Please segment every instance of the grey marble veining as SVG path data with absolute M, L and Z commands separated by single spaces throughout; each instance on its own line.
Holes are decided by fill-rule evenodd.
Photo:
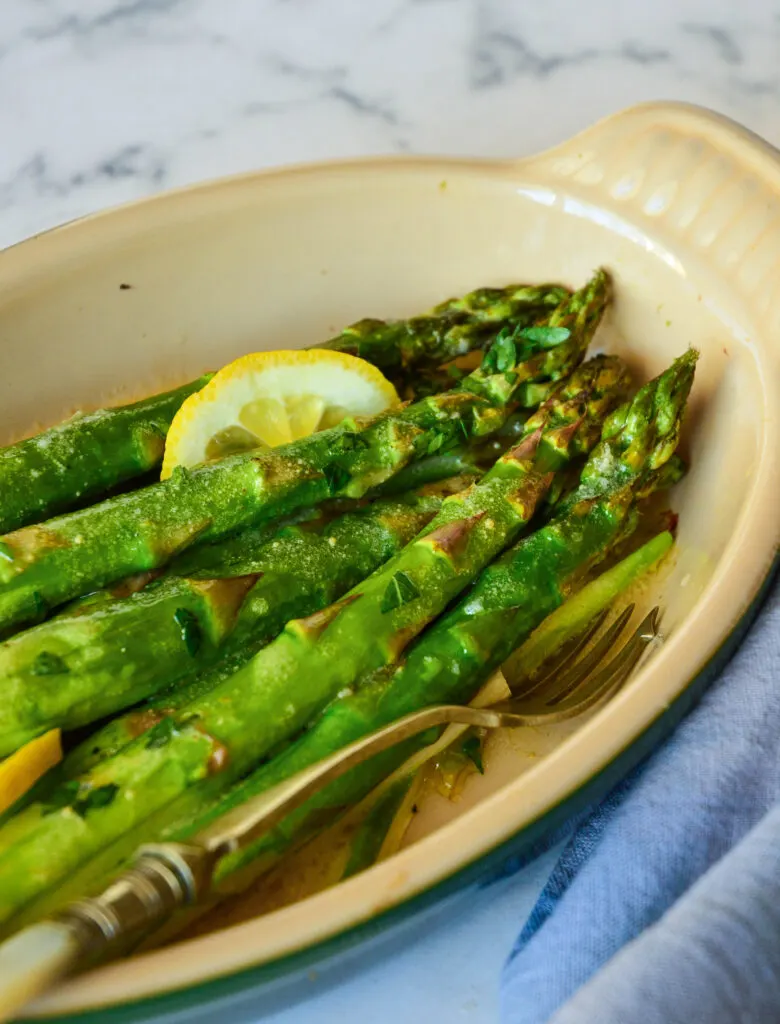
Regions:
M 551 145 L 610 112 L 646 99 L 682 99 L 716 108 L 780 145 L 780 0 L 429 0 L 0 0 L 0 247 L 82 214 L 188 182 L 263 166 L 354 155 L 411 152 L 506 157 L 521 156 Z M 552 863 L 550 856 L 507 882 L 500 896 L 486 891 L 445 928 L 417 935 L 407 948 L 370 966 L 354 963 L 345 978 L 324 977 L 286 1011 L 250 993 L 239 1007 L 184 1014 L 190 1024 L 263 1019 L 269 1024 L 323 1024 L 339 1018 L 387 1024 L 402 1018 L 412 1024 L 443 1020 L 488 1024 L 497 1018 L 497 980 L 502 962 Z
M 595 0 L 587 5 L 571 0 L 168 0 L 4 0 L 0 8 L 0 245 L 86 212 L 190 181 L 267 165 L 351 155 L 404 152 L 518 156 L 548 146 L 611 111 L 646 98 L 678 98 L 713 106 L 780 144 L 780 4 L 775 0 L 656 0 Z

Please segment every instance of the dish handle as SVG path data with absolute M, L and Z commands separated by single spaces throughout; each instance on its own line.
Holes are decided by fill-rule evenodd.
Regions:
M 556 147 L 512 166 L 559 185 L 560 191 L 609 210 L 665 242 L 673 250 L 704 259 L 729 281 L 759 331 L 772 337 L 780 375 L 780 152 L 760 137 L 723 116 L 706 109 L 678 102 L 641 104 L 612 115 Z

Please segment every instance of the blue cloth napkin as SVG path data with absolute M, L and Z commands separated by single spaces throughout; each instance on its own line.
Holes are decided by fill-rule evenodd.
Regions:
M 579 825 L 567 844 L 504 969 L 502 984 L 503 1024 L 751 1024 L 780 1021 L 780 585 L 777 579 L 758 619 L 726 669 L 670 739 Z

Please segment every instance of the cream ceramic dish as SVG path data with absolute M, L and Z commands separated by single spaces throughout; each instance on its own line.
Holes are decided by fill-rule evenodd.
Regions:
M 702 351 L 685 437 L 692 471 L 674 495 L 680 522 L 677 561 L 645 596 L 664 604 L 666 642 L 611 704 L 564 733 L 533 733 L 494 745 L 487 774 L 471 783 L 459 804 L 431 804 L 403 852 L 348 882 L 263 917 L 255 917 L 90 974 L 43 1000 L 32 1013 L 58 1016 L 99 1010 L 100 1020 L 134 1021 L 219 1000 L 325 959 L 386 927 L 497 871 L 585 802 L 599 796 L 673 727 L 743 630 L 777 555 L 780 532 L 780 154 L 747 132 L 705 111 L 677 105 L 649 105 L 622 112 L 552 151 L 522 161 L 496 163 L 415 159 L 365 161 L 250 175 L 169 194 L 57 229 L 0 254 L 0 443 L 84 408 L 160 390 L 254 349 L 302 346 L 361 316 L 403 316 L 478 285 L 550 278 L 578 286 L 600 264 L 613 271 L 617 300 L 599 340 L 627 357 L 643 377 L 656 372 L 692 343 Z

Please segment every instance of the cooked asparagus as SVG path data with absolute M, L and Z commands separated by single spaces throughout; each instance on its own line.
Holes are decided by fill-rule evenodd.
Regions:
M 527 423 L 525 436 L 479 483 L 461 495 L 450 497 L 425 531 L 380 570 L 328 609 L 288 624 L 283 633 L 239 671 L 174 716 L 166 717 L 147 733 L 90 772 L 55 789 L 46 804 L 29 805 L 0 830 L 0 920 L 6 921 L 50 887 L 58 885 L 85 861 L 190 790 L 218 794 L 298 730 L 331 699 L 366 673 L 394 661 L 406 646 L 527 523 L 557 468 L 597 441 L 600 423 L 624 393 L 626 374 L 617 360 L 601 357 L 581 367 Z
M 161 463 L 167 431 L 183 400 L 209 383 L 211 373 L 176 389 L 126 406 L 101 410 L 76 417 L 35 436 L 0 449 L 0 533 L 5 533 L 106 495 L 114 486 L 143 475 Z M 503 325 L 525 326 L 554 309 L 569 293 L 557 285 L 511 285 L 505 288 L 483 289 L 441 304 L 428 314 L 401 321 L 361 320 L 319 347 L 353 353 L 379 367 L 399 383 L 407 379 L 411 370 L 424 377 L 433 367 L 488 344 Z
M 364 681 L 364 686 L 332 703 L 319 720 L 298 740 L 201 814 L 193 814 L 197 803 L 181 808 L 179 821 L 190 819 L 185 826 L 170 831 L 178 838 L 185 838 L 225 811 L 388 722 L 428 704 L 468 702 L 495 669 L 543 619 L 563 602 L 569 580 L 594 563 L 637 526 L 637 501 L 658 487 L 672 484 L 676 476 L 664 468 L 674 453 L 697 358 L 691 351 L 647 385 L 606 423 L 603 442 L 593 451 L 583 471 L 581 484 L 553 521 L 528 536 L 483 571 L 474 587 L 408 650 L 401 666 L 391 666 Z M 292 845 L 321 826 L 338 811 L 355 802 L 427 740 L 419 736 L 343 776 L 286 818 L 273 832 L 220 864 L 219 873 L 222 889 L 240 889 Z
M 315 532 L 310 527 L 288 526 L 258 545 L 245 538 L 240 548 L 229 542 L 209 552 L 213 563 L 196 577 L 167 577 L 130 596 L 97 603 L 59 616 L 0 644 L 0 757 L 51 728 L 73 729 L 125 708 L 192 672 L 202 672 L 223 656 L 235 669 L 238 658 L 245 660 L 276 635 L 288 620 L 309 615 L 337 599 L 408 543 L 438 511 L 442 499 L 432 494 L 381 500 L 364 509 L 345 514 Z M 123 723 L 137 736 L 144 722 L 151 724 L 165 712 L 147 708 Z
M 473 350 L 485 348 L 495 337 L 498 328 L 505 324 L 513 328 L 529 326 L 559 306 L 570 294 L 564 287 L 555 284 L 531 285 L 520 284 L 497 288 L 480 288 L 462 297 L 446 300 L 425 314 L 407 320 L 389 321 L 367 318 L 356 322 L 320 347 L 341 351 L 365 359 L 380 369 L 400 387 L 408 380 L 410 369 L 418 377 Z
M 683 463 L 669 451 L 676 440 L 696 356 L 688 354 L 657 381 L 650 383 L 611 423 L 607 433 L 623 418 L 629 425 L 626 433 L 600 445 L 588 460 L 579 494 L 571 498 L 556 520 L 525 539 L 482 573 L 478 582 L 449 615 L 430 628 L 410 650 L 402 667 L 369 679 L 365 690 L 336 700 L 303 736 L 219 800 L 194 789 L 172 809 L 168 808 L 77 873 L 68 888 L 49 895 L 32 915 L 46 913 L 92 884 L 101 885 L 138 844 L 151 836 L 184 840 L 218 816 L 402 713 L 440 701 L 468 700 L 504 658 L 566 595 L 572 582 L 630 534 L 637 522 L 638 503 L 643 495 L 672 486 L 684 473 Z M 376 758 L 336 782 L 289 817 L 269 835 L 219 867 L 219 882 L 223 892 L 239 891 L 297 845 L 355 803 L 426 741 L 421 737 Z M 655 559 L 668 550 L 670 536 L 664 535 L 613 573 L 623 575 L 645 557 Z M 604 596 L 604 583 L 593 596 L 592 589 L 570 606 L 574 618 L 581 617 L 583 601 L 589 618 Z M 352 867 L 357 869 L 376 847 L 369 842 Z M 613 589 L 620 583 L 610 576 Z
M 5 536 L 0 542 L 0 631 L 37 619 L 58 604 L 123 577 L 159 567 L 197 541 L 214 541 L 236 530 L 277 518 L 335 497 L 359 497 L 411 463 L 473 437 L 485 436 L 501 428 L 513 408 L 528 402 L 527 387 L 564 376 L 579 362 L 609 298 L 608 277 L 602 270 L 582 290 L 569 297 L 550 315 L 546 335 L 520 343 L 503 334 L 486 353 L 482 367 L 465 378 L 457 388 L 379 417 L 363 427 L 351 420 L 269 452 L 240 454 L 188 471 L 180 467 L 169 479 L 149 487 Z
M 0 534 L 51 516 L 87 500 L 100 497 L 118 484 L 142 475 L 161 463 L 168 429 L 175 414 L 188 396 L 204 387 L 212 375 L 205 375 L 179 388 L 130 405 L 77 416 L 37 435 L 0 449 Z
M 472 703 L 483 706 L 508 694 L 506 682 L 512 688 L 534 677 L 569 642 L 578 639 L 599 614 L 613 606 L 618 598 L 632 588 L 668 554 L 674 542 L 673 535 L 664 530 L 590 582 L 549 615 L 502 667 L 503 678 L 494 675 L 479 691 Z M 450 726 L 437 741 L 417 752 L 389 776 L 384 779 L 349 813 L 351 837 L 350 852 L 343 878 L 369 867 L 379 858 L 385 858 L 397 850 L 414 815 L 414 805 L 424 795 L 428 768 L 434 760 L 437 766 L 448 751 L 467 770 L 481 739 L 464 726 Z
M 179 682 L 169 675 L 169 686 L 163 682 L 164 673 L 154 670 L 155 681 L 146 688 L 152 693 L 160 684 L 166 687 L 139 707 L 112 719 L 69 752 L 61 768 L 61 776 L 69 779 L 80 774 L 116 752 L 155 723 L 162 714 L 171 714 L 214 686 L 253 654 L 262 644 L 245 644 L 240 630 L 232 635 L 228 652 L 214 666 L 186 681 Z M 442 487 L 461 489 L 468 482 L 482 475 L 489 464 L 519 437 L 516 423 L 488 445 L 459 448 L 450 453 L 432 456 L 403 470 L 398 476 L 411 484 L 424 486 L 420 497 L 442 497 Z M 227 575 L 240 575 L 252 571 L 246 553 L 268 543 L 269 533 L 267 529 L 245 531 L 225 542 L 193 548 L 171 564 L 169 573 L 212 579 Z M 30 635 L 43 635 L 44 626 L 15 637 L 22 647 L 29 650 L 29 643 L 23 639 Z M 112 660 L 108 647 L 101 645 L 102 661 Z M 115 602 L 116 613 L 129 608 L 129 602 Z M 546 497 L 547 502 L 558 496 L 558 489 L 552 486 Z M 3 665 L 3 647 L 0 645 L 0 673 Z M 53 632 L 60 620 L 50 620 Z M 261 534 L 256 541 L 252 534 Z M 398 493 L 394 486 L 390 493 Z
M 238 660 L 233 656 L 185 684 L 167 690 L 140 707 L 110 721 L 72 750 L 65 759 L 60 775 L 68 779 L 89 770 L 118 751 L 134 738 L 152 727 L 162 715 L 175 713 L 191 701 L 212 689 L 238 667 Z M 475 446 L 468 450 L 458 449 L 451 455 L 432 456 L 420 463 L 413 464 L 399 475 L 411 483 L 420 483 L 422 479 L 442 476 L 441 467 L 461 471 L 456 479 L 461 479 L 468 469 L 475 475 L 484 471 L 486 460 L 505 450 L 510 443 L 518 440 L 528 418 L 527 414 L 520 420 L 514 417 L 509 429 L 502 430 L 496 440 L 483 446 L 484 451 Z M 201 576 L 205 567 L 208 576 L 224 574 L 226 563 L 232 563 L 231 575 L 240 575 L 247 568 L 243 537 L 244 533 L 237 537 L 206 549 L 197 548 L 184 555 L 187 572 L 200 568 Z M 544 498 L 545 504 L 559 494 L 555 484 L 567 477 L 568 469 L 556 474 L 555 480 Z M 240 643 L 232 643 L 232 651 L 242 650 Z M 172 570 L 182 563 L 180 559 L 173 563 Z M 418 474 L 413 471 L 419 467 L 424 471 Z M 2 647 L 0 647 L 0 668 L 2 664 Z M 246 660 L 253 651 L 245 651 Z M 437 463 L 431 472 L 430 462 Z M 235 560 L 231 559 L 231 551 L 235 551 Z M 29 634 L 21 634 L 20 639 Z

